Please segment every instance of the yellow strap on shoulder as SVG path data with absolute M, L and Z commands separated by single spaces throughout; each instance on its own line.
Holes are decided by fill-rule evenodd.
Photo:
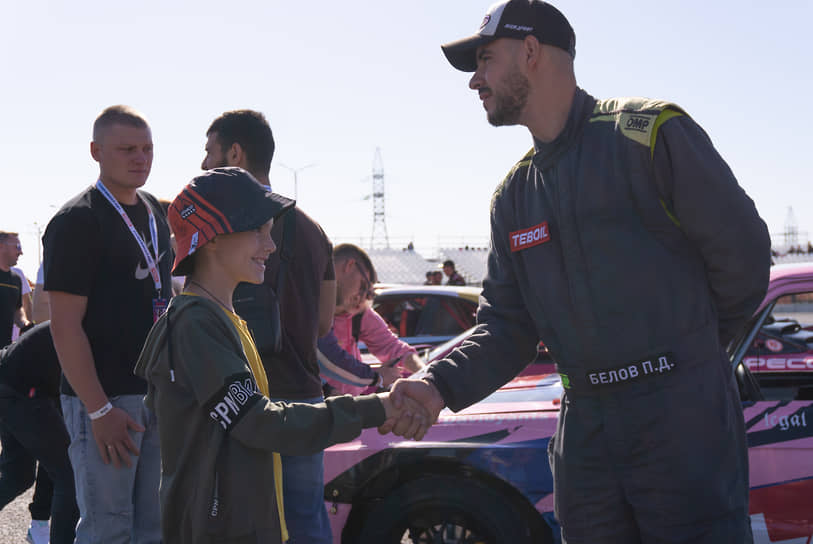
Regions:
M 654 153 L 658 131 L 662 124 L 672 118 L 684 115 L 683 113 L 672 109 L 664 109 L 657 117 L 653 125 L 650 141 L 650 152 L 651 158 L 654 158 Z M 679 221 L 672 211 L 671 211 L 662 198 L 659 200 L 662 207 L 669 218 L 677 227 L 681 226 Z
M 658 131 L 661 126 L 667 121 L 672 118 L 684 115 L 682 112 L 667 108 L 660 113 L 654 122 L 650 138 L 650 153 L 651 157 L 654 157 L 654 153 Z

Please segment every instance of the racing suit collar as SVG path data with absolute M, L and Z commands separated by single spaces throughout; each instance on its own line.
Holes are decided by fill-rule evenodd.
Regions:
M 542 169 L 549 167 L 577 140 L 594 108 L 597 100 L 578 86 L 575 91 L 573 100 L 566 124 L 562 131 L 553 141 L 546 143 L 534 138 L 534 153 L 533 162 L 536 167 Z

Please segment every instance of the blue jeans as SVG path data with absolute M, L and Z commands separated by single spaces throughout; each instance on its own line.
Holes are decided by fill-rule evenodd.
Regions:
M 286 544 L 331 544 L 332 536 L 324 498 L 324 481 L 323 452 L 312 455 L 299 456 L 281 455 L 283 474 L 283 494 L 285 518 L 290 538 Z M 324 401 L 322 397 L 300 400 L 270 399 L 275 402 L 290 402 L 316 404 Z
M 77 397 L 62 395 L 61 399 L 65 421 L 71 440 L 68 452 L 74 471 L 80 518 L 76 530 L 76 544 L 159 544 L 161 539 L 159 495 L 160 471 L 160 455 L 158 431 L 156 417 L 143 405 L 143 395 L 124 395 L 110 398 L 112 404 L 128 413 L 130 417 L 147 429 L 142 433 L 130 431 L 131 436 L 140 452 L 139 456 L 133 459 L 132 467 L 123 466 L 117 468 L 112 464 L 103 464 L 92 432 L 90 420 L 82 403 Z

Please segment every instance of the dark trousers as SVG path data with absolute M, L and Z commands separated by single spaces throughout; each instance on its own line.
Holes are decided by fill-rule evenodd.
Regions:
M 47 472 L 41 465 L 38 469 L 36 460 L 16 438 L 0 422 L 0 445 L 3 449 L 0 453 L 0 510 L 25 491 L 35 484 L 35 492 L 29 507 L 32 520 L 48 521 L 51 515 L 53 484 Z
M 75 536 L 75 528 L 78 518 L 73 473 L 67 452 L 69 440 L 57 398 L 26 398 L 0 385 L 0 443 L 2 447 L 0 454 L 0 510 L 34 484 L 36 474 L 37 487 L 29 509 L 33 519 L 45 520 L 51 518 L 50 542 L 54 544 L 73 543 Z M 35 471 L 38 460 L 39 472 Z

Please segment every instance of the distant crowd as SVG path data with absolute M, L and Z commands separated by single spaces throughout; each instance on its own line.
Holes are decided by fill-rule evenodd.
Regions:
M 426 280 L 423 285 L 442 285 L 443 274 L 447 275 L 447 280 L 446 285 L 454 285 L 461 286 L 466 285 L 466 282 L 462 275 L 456 271 L 455 264 L 453 260 L 445 260 L 442 266 L 443 273 L 439 270 L 431 270 L 426 272 Z

